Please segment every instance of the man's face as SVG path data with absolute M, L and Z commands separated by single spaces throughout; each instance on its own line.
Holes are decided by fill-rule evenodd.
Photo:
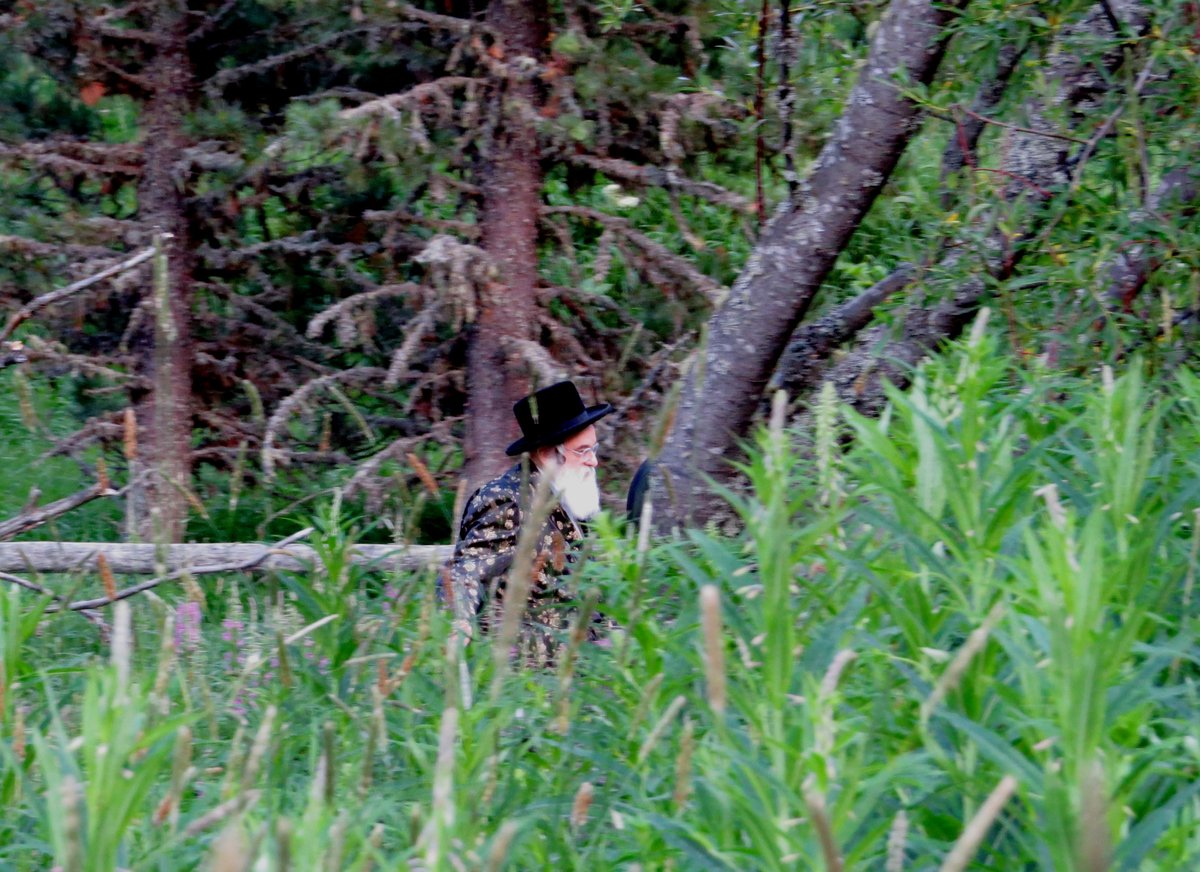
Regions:
M 595 426 L 588 426 L 562 443 L 564 457 L 563 464 L 568 469 L 584 467 L 595 469 L 599 464 L 597 453 L 597 438 Z
M 596 479 L 596 469 L 598 465 L 596 432 L 592 425 L 570 437 L 557 447 L 545 449 L 538 457 L 538 465 L 551 476 L 552 488 L 570 514 L 578 520 L 585 520 L 595 515 L 600 509 L 599 492 Z

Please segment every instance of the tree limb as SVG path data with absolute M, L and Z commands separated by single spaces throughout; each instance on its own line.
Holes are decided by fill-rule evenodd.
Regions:
M 724 289 L 716 282 L 693 266 L 690 261 L 676 254 L 661 244 L 639 231 L 626 219 L 587 207 L 577 206 L 546 206 L 541 209 L 542 215 L 567 215 L 596 222 L 617 232 L 638 248 L 654 263 L 675 276 L 693 285 L 711 301 L 717 301 L 724 293 Z
M 311 397 L 319 391 L 328 387 L 335 387 L 340 384 L 367 381 L 383 381 L 387 375 L 387 371 L 373 367 L 360 367 L 352 369 L 336 371 L 310 380 L 281 402 L 266 424 L 261 451 L 261 457 L 264 474 L 269 478 L 274 475 L 276 459 L 275 443 L 285 421 Z
M 41 507 L 10 518 L 0 523 L 0 541 L 7 540 L 42 525 L 83 505 L 101 497 L 120 497 L 127 491 L 128 487 L 117 490 L 110 487 L 107 482 L 98 482 L 90 487 Z
M 874 317 L 874 310 L 894 294 L 909 285 L 916 278 L 916 269 L 910 264 L 903 264 L 885 278 L 854 298 L 839 305 L 813 322 L 807 323 L 797 330 L 788 345 L 774 380 L 776 386 L 786 391 L 791 398 L 804 395 L 818 387 L 822 380 L 821 376 L 833 351 L 867 327 Z
M 89 277 L 35 298 L 11 316 L 0 334 L 0 340 L 8 339 L 19 325 L 36 313 L 104 280 L 132 269 L 154 256 L 154 248 L 150 247 L 125 260 Z
M 567 153 L 563 157 L 567 162 L 590 168 L 613 179 L 642 187 L 657 187 L 669 189 L 747 214 L 752 214 L 757 210 L 754 201 L 711 182 L 691 179 L 676 169 L 637 164 L 623 159 L 581 154 Z

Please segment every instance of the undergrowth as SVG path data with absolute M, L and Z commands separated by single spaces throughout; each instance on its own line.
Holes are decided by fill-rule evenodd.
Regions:
M 746 529 L 735 539 L 700 531 L 654 544 L 601 519 L 579 581 L 623 627 L 606 647 L 566 640 L 554 669 L 498 669 L 486 636 L 458 651 L 429 573 L 380 578 L 346 560 L 357 529 L 336 501 L 317 518 L 319 563 L 309 572 L 206 580 L 114 610 L 112 643 L 99 644 L 92 626 L 12 588 L 0 600 L 0 867 L 22 870 L 302 869 L 640 868 L 645 869 L 1188 869 L 1200 859 L 1200 747 L 1196 740 L 1198 654 L 1195 613 L 1200 453 L 1200 379 L 1186 370 L 1149 380 L 1136 367 L 1083 380 L 1014 364 L 998 352 L 983 327 L 921 371 L 878 421 L 856 417 L 827 398 L 817 408 L 817 443 L 800 450 L 778 416 L 757 438 L 746 468 L 752 494 L 731 497 Z

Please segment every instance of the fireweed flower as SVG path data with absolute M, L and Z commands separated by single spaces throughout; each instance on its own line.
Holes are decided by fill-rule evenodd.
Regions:
M 201 626 L 202 614 L 199 602 L 187 601 L 179 605 L 176 609 L 174 632 L 176 650 L 183 651 L 194 651 L 198 649 L 202 642 Z

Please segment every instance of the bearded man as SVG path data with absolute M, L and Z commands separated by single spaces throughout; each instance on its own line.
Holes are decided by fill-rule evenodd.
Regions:
M 499 625 L 507 575 L 514 561 L 524 520 L 532 515 L 532 499 L 544 477 L 558 503 L 551 509 L 534 542 L 532 584 L 522 624 L 521 647 L 524 659 L 544 663 L 552 660 L 570 620 L 569 604 L 576 599 L 565 580 L 585 532 L 583 524 L 600 510 L 596 471 L 599 461 L 595 423 L 614 410 L 607 403 L 586 407 L 574 383 L 566 380 L 538 391 L 514 404 L 514 414 L 523 435 L 506 449 L 508 456 L 529 455 L 500 476 L 475 491 L 466 503 L 453 559 L 448 567 L 448 595 L 458 629 L 470 638 L 477 619 L 482 632 Z M 595 626 L 588 633 L 595 639 Z

